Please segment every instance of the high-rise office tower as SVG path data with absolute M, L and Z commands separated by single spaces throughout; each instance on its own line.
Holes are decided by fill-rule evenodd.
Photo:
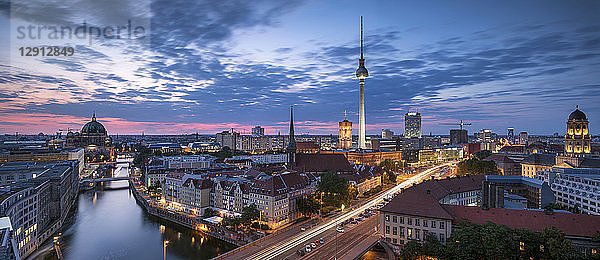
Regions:
M 491 142 L 492 140 L 492 134 L 491 129 L 481 129 L 478 136 L 478 141 L 483 142 Z
M 252 137 L 260 137 L 264 136 L 264 128 L 261 127 L 261 126 L 257 126 L 253 128 L 252 129 Z
M 465 129 L 453 129 L 451 130 L 450 131 L 450 141 L 451 145 L 463 144 L 467 144 L 468 142 L 468 131 Z
M 514 128 L 510 127 L 509 129 L 508 127 L 507 140 L 510 144 L 513 144 L 515 140 L 514 139 Z
M 519 144 L 522 145 L 527 145 L 528 143 L 528 133 L 524 131 L 519 134 Z
M 421 136 L 421 114 L 418 112 L 410 112 L 405 114 L 405 138 L 411 138 L 415 137 L 420 138 Z
M 359 80 L 360 87 L 359 116 L 359 134 L 358 149 L 366 149 L 366 126 L 365 119 L 366 121 L 364 98 L 364 88 L 365 80 L 369 75 L 367 70 L 364 64 L 365 63 L 363 45 L 363 19 L 361 15 L 361 52 L 359 62 L 359 66 L 356 72 L 356 76 Z

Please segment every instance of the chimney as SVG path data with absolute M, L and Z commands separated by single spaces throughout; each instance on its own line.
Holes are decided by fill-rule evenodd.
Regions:
M 426 192 L 427 194 L 431 194 L 431 190 L 428 189 Z

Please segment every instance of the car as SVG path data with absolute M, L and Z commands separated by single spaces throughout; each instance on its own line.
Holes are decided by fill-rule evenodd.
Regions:
M 312 248 L 316 248 L 318 246 L 314 243 L 310 243 L 312 244 L 310 245 Z
M 354 218 L 349 218 L 348 221 L 350 222 L 354 221 Z
M 322 245 L 324 242 L 323 238 L 320 238 L 319 241 Z
M 317 240 L 315 240 L 314 243 L 315 244 L 318 246 L 320 245 L 319 241 Z
M 344 231 L 345 230 L 341 227 L 337 227 L 339 228 L 336 228 L 336 231 L 340 233 L 343 233 Z
M 307 229 L 305 227 L 301 227 L 301 231 L 305 231 Z
M 359 222 L 363 220 L 363 217 L 359 217 L 355 220 Z
M 311 250 L 311 246 L 309 245 L 305 245 L 305 250 L 306 252 L 310 252 Z
M 304 250 L 300 249 L 301 250 L 297 250 L 296 254 L 300 256 L 304 256 L 305 254 Z

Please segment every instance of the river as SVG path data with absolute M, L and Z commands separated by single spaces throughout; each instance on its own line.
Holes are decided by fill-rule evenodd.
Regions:
M 163 240 L 171 241 L 167 247 L 167 259 L 207 259 L 235 248 L 235 246 L 225 242 L 200 233 L 147 215 L 137 203 L 130 190 L 126 188 L 128 185 L 127 181 L 112 181 L 104 184 L 96 190 L 87 191 L 79 195 L 76 210 L 70 220 L 61 238 L 60 245 L 65 260 L 99 259 L 163 259 Z M 29 258 L 40 260 L 58 259 L 52 247 L 52 243 L 48 241 Z M 116 167 L 120 171 L 127 171 L 127 167 Z M 123 173 L 115 172 L 114 176 L 123 176 Z

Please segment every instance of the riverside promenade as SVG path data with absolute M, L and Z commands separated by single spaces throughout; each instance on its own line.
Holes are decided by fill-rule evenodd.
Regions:
M 234 231 L 226 228 L 203 220 L 201 216 L 196 216 L 181 212 L 177 212 L 159 207 L 143 190 L 140 184 L 131 178 L 129 181 L 131 190 L 137 202 L 144 210 L 148 214 L 161 219 L 172 222 L 191 229 L 199 231 L 205 234 L 222 240 L 237 246 L 241 246 L 253 241 L 252 239 L 244 233 L 240 231 Z

